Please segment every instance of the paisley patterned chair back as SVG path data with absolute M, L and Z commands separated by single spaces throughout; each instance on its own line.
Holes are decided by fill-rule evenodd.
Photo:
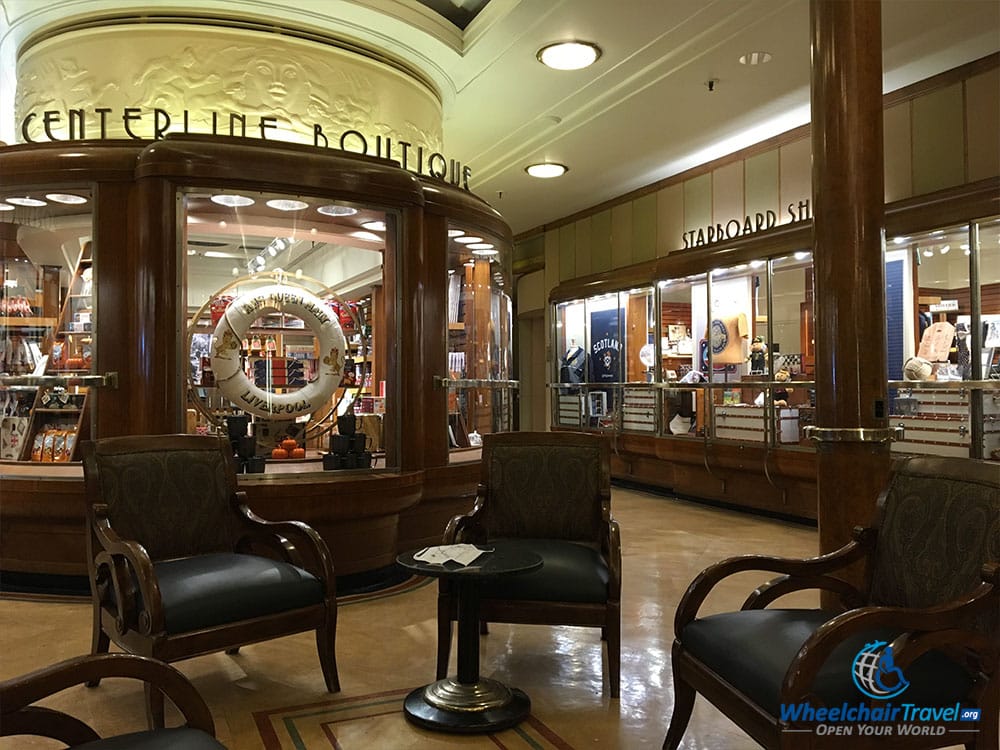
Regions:
M 100 498 L 108 507 L 108 516 L 112 526 L 121 537 L 140 541 L 153 561 L 217 552 L 232 552 L 236 518 L 231 503 L 237 484 L 228 440 L 209 436 L 181 435 L 154 435 L 106 439 L 90 445 L 84 456 L 84 470 L 90 498 Z
M 610 462 L 608 441 L 598 434 L 513 432 L 485 435 L 484 440 L 481 484 L 487 494 L 485 525 L 488 537 L 550 538 L 598 544 L 610 497 Z
M 956 599 L 974 590 L 981 581 L 980 570 L 986 562 L 1000 562 L 1000 464 L 992 462 L 957 460 L 938 457 L 923 456 L 906 459 L 895 469 L 891 482 L 880 500 L 880 519 L 877 544 L 872 562 L 870 604 L 916 608 L 925 608 Z M 977 630 L 998 633 L 998 614 L 995 610 L 982 615 L 976 622 Z

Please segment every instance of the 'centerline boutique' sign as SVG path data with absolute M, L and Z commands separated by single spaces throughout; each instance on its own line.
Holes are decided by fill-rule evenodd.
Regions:
M 692 248 L 723 241 L 727 241 L 773 228 L 777 225 L 777 212 L 770 210 L 758 212 L 752 216 L 748 215 L 742 220 L 734 218 L 724 224 L 720 223 L 710 224 L 704 227 L 688 231 L 683 234 L 683 248 Z M 810 200 L 803 200 L 796 203 L 789 203 L 786 209 L 790 223 L 811 219 Z
M 264 140 L 290 124 L 273 115 L 249 115 L 237 112 L 211 112 L 211 129 L 202 130 L 190 128 L 190 110 L 184 109 L 179 118 L 162 108 L 125 107 L 118 111 L 108 108 L 31 111 L 21 121 L 20 131 L 23 143 L 37 143 L 30 135 L 31 129 L 39 125 L 49 141 L 71 141 L 92 138 L 106 139 L 110 122 L 120 121 L 129 138 L 160 140 L 170 133 L 224 135 L 239 137 L 256 137 Z M 313 123 L 311 135 L 312 146 L 362 153 L 396 161 L 406 170 L 439 179 L 468 190 L 472 169 L 436 151 L 429 152 L 422 146 L 380 135 L 366 135 L 357 130 L 349 129 L 338 133 L 325 131 L 322 123 Z M 59 137 L 56 131 L 66 131 L 66 137 Z

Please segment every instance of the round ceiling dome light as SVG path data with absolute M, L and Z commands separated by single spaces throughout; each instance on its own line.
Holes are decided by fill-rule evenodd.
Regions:
M 330 216 L 351 216 L 358 213 L 358 209 L 351 207 L 333 204 L 318 207 L 317 211 L 322 214 Z
M 45 198 L 57 203 L 69 205 L 73 205 L 84 204 L 88 202 L 88 199 L 82 196 L 72 194 L 54 193 L 48 193 Z
M 308 203 L 300 200 L 288 199 L 273 199 L 267 201 L 266 205 L 271 208 L 282 211 L 298 211 L 308 207 Z
M 547 162 L 529 165 L 524 170 L 531 176 L 538 178 L 547 179 L 561 176 L 568 171 L 568 167 L 559 163 Z
M 739 62 L 744 65 L 752 66 L 765 64 L 772 60 L 772 54 L 765 51 L 754 51 L 743 54 L 739 58 Z
M 577 41 L 566 41 L 546 45 L 537 52 L 536 57 L 543 64 L 553 69 L 560 70 L 578 70 L 592 65 L 603 54 L 601 49 L 596 43 Z
M 0 211 L 14 211 L 16 207 L 7 203 L 0 202 Z
M 10 197 L 6 198 L 6 202 L 17 206 L 30 207 L 40 207 L 48 204 L 44 201 L 26 196 L 24 197 Z
M 362 223 L 361 226 L 366 229 L 370 231 L 383 232 L 386 230 L 386 225 L 384 221 L 379 220 L 375 220 Z
M 481 237 L 468 235 L 455 238 L 455 242 L 462 244 L 468 245 L 478 243 L 483 243 L 483 238 Z
M 448 229 L 447 232 L 449 238 L 459 237 L 465 234 L 464 230 L 458 229 Z
M 234 194 L 219 194 L 211 196 L 210 200 L 217 204 L 229 207 L 241 207 L 253 205 L 256 202 L 251 198 L 245 196 Z

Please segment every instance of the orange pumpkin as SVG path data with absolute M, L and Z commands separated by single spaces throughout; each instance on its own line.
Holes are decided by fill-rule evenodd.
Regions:
M 288 451 L 281 447 L 277 447 L 272 450 L 271 455 L 272 459 L 287 459 L 289 456 Z
M 298 444 L 296 440 L 290 438 L 286 438 L 280 442 L 280 447 L 289 452 L 289 453 L 298 447 Z
M 306 452 L 304 448 L 298 447 L 292 450 L 290 454 L 291 458 L 296 459 L 304 459 L 306 456 Z

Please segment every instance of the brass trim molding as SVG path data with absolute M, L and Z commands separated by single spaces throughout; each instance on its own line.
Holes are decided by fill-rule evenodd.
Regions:
M 806 437 L 817 442 L 848 442 L 871 443 L 882 443 L 902 440 L 904 431 L 903 426 L 897 426 L 885 428 L 841 428 L 808 426 L 803 429 Z

